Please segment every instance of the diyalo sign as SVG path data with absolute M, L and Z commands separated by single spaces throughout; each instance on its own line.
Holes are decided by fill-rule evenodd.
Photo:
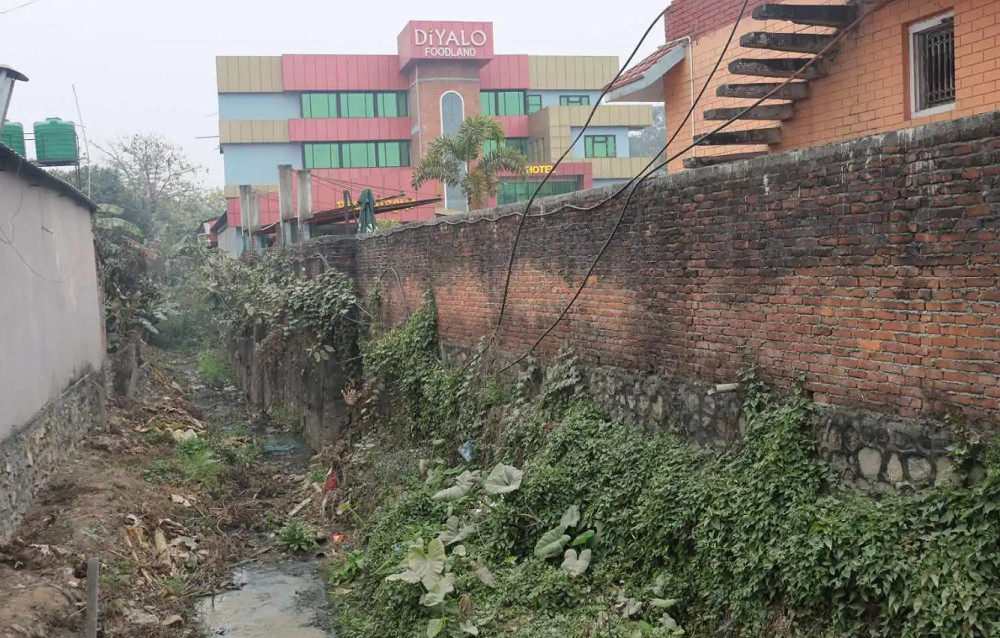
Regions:
M 424 57 L 433 58 L 474 58 L 479 56 L 479 50 L 486 46 L 489 40 L 487 32 L 481 29 L 413 28 L 413 46 L 422 48 Z

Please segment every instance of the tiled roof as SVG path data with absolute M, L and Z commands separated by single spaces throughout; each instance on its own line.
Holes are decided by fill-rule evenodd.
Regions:
M 660 46 L 656 51 L 620 76 L 610 87 L 612 91 L 626 86 L 643 78 L 644 74 L 649 70 L 676 46 L 672 44 Z

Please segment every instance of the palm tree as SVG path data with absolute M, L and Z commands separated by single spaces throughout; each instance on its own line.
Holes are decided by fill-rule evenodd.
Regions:
M 521 175 L 526 172 L 527 159 L 520 150 L 505 145 L 505 135 L 499 121 L 488 115 L 478 115 L 466 118 L 454 136 L 443 135 L 432 141 L 425 156 L 416 166 L 413 173 L 412 186 L 417 189 L 428 180 L 440 181 L 449 186 L 459 186 L 466 195 L 472 208 L 481 208 L 486 199 L 497 194 L 499 183 L 499 173 L 506 172 Z M 492 149 L 479 158 L 486 142 L 493 142 Z

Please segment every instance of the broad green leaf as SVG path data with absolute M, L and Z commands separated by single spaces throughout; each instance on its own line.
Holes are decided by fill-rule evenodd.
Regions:
M 454 582 L 455 578 L 453 574 L 447 574 L 437 579 L 428 590 L 421 598 L 421 604 L 428 607 L 433 607 L 443 603 L 447 595 L 454 591 Z
M 678 629 L 678 626 L 675 620 L 668 614 L 664 614 L 661 618 L 661 624 L 668 629 L 673 631 Z
M 485 480 L 484 484 L 484 488 L 486 492 L 493 495 L 509 493 L 517 490 L 521 485 L 523 477 L 523 472 L 515 467 L 507 465 L 501 463 L 495 466 Z
M 650 604 L 654 607 L 662 609 L 666 609 L 675 606 L 679 602 L 678 599 L 669 599 L 655 598 L 650 601 Z
M 467 550 L 465 545 L 458 545 L 452 550 L 453 555 L 464 557 L 467 556 Z
M 585 545 L 593 538 L 595 534 L 595 530 L 589 530 L 575 537 L 570 545 L 573 547 L 580 547 Z
M 479 631 L 475 624 L 474 624 L 472 620 L 466 620 L 461 623 L 460 628 L 465 633 L 475 636 L 479 636 Z
M 575 505 L 569 507 L 563 515 L 560 522 L 564 530 L 566 529 L 575 527 L 579 523 L 580 517 L 580 509 Z
M 477 568 L 475 571 L 476 576 L 487 586 L 491 588 L 495 588 L 496 578 L 492 573 L 480 560 L 477 564 Z
M 625 603 L 623 607 L 622 614 L 623 618 L 628 619 L 638 614 L 642 611 L 643 603 L 633 598 L 629 598 Z
M 476 530 L 476 526 L 472 524 L 462 526 L 460 520 L 457 516 L 451 516 L 446 523 L 446 529 L 439 534 L 437 538 L 447 545 L 458 543 L 470 537 Z
M 582 576 L 587 570 L 590 564 L 592 552 L 588 549 L 583 550 L 578 556 L 576 550 L 572 549 L 567 549 L 564 555 L 564 560 L 561 566 L 563 570 L 569 572 L 572 577 Z
M 427 629 L 426 632 L 427 638 L 435 638 L 440 634 L 441 634 L 445 626 L 445 619 L 440 618 L 438 619 L 432 619 L 428 621 Z
M 399 573 L 390 575 L 385 578 L 386 581 L 401 581 L 413 584 L 421 582 L 421 576 L 415 572 L 410 570 Z
M 558 556 L 562 553 L 564 547 L 570 542 L 571 538 L 567 535 L 563 534 L 563 527 L 557 527 L 545 533 L 536 544 L 534 552 L 535 556 L 543 560 Z
M 439 578 L 444 571 L 445 564 L 447 559 L 444 546 L 440 540 L 434 539 L 429 542 L 426 550 L 420 545 L 410 546 L 407 557 L 407 563 L 409 570 L 417 574 L 425 587 L 429 589 Z
M 477 479 L 476 475 L 469 471 L 465 471 L 455 479 L 455 484 L 451 487 L 439 491 L 433 495 L 433 499 L 439 501 L 452 501 L 460 499 L 468 495 L 474 487 Z

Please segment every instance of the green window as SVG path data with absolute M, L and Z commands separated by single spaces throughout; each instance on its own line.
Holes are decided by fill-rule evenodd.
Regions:
M 355 142 L 333 143 L 309 143 L 304 145 L 304 159 L 306 168 L 357 168 L 402 167 L 410 166 L 410 141 L 392 141 L 390 142 Z
M 399 141 L 397 142 L 382 142 L 378 143 L 378 165 L 381 167 L 405 167 L 410 166 L 410 143 L 407 141 Z
M 534 113 L 542 109 L 542 96 L 538 94 L 528 94 L 526 98 L 527 111 L 528 115 Z
M 506 138 L 505 142 L 501 145 L 515 148 L 523 153 L 527 158 L 529 151 L 529 138 Z M 487 140 L 483 146 L 483 156 L 499 147 L 496 142 L 492 140 Z
M 306 168 L 340 168 L 340 145 L 336 143 L 320 143 L 318 144 L 305 144 L 305 164 Z
M 507 180 L 501 180 L 498 191 L 498 205 L 528 201 L 538 186 L 538 182 L 531 182 Z M 578 180 L 568 181 L 549 180 L 541 188 L 538 194 L 539 198 L 569 193 L 579 190 Z
M 524 91 L 481 91 L 481 113 L 485 115 L 502 116 L 506 116 L 525 115 L 526 100 Z
M 564 95 L 560 97 L 560 105 L 578 106 L 583 105 L 590 105 L 590 97 L 587 95 Z
M 409 117 L 408 109 L 407 96 L 406 92 L 382 92 L 376 94 L 377 111 L 378 117 Z
M 304 93 L 301 97 L 303 118 L 362 118 L 385 117 L 408 117 L 407 92 L 348 92 L 326 93 Z
M 376 144 L 373 142 L 351 142 L 341 144 L 342 150 L 342 166 L 345 168 L 369 168 L 377 166 L 376 159 Z
M 600 135 L 596 136 L 585 136 L 585 157 L 590 158 L 608 158 L 617 157 L 616 148 L 616 138 L 612 135 Z
M 340 117 L 345 118 L 370 118 L 375 117 L 374 100 L 374 94 L 370 93 L 341 93 L 339 102 L 340 104 Z

